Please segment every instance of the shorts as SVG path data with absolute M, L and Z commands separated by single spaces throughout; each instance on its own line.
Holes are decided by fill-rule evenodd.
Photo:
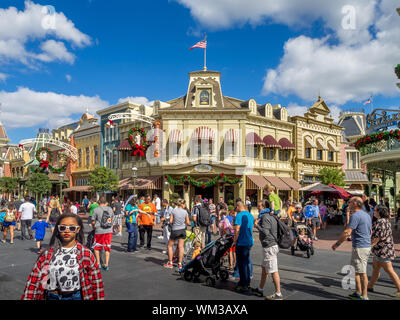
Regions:
M 236 246 L 232 246 L 234 247 L 230 247 L 228 250 L 228 252 L 231 252 L 235 253 Z
M 115 215 L 114 217 L 113 224 L 116 225 L 121 226 L 122 224 L 122 222 L 123 214 L 118 214 L 120 215 Z
M 370 254 L 371 248 L 353 248 L 352 251 L 351 261 L 351 265 L 355 268 L 355 273 L 365 274 L 367 273 L 367 269 L 368 259 Z
M 182 229 L 180 230 L 172 230 L 172 231 L 169 238 L 171 240 L 186 239 L 186 229 Z
M 320 223 L 320 219 L 318 218 L 312 218 L 311 220 L 313 228 L 319 228 L 321 224 Z
M 381 258 L 375 255 L 373 255 L 374 259 L 378 262 L 383 263 L 388 263 L 393 261 L 391 259 L 387 259 Z
M 94 239 L 94 245 L 93 243 L 94 250 L 100 250 L 104 249 L 106 251 L 110 252 L 111 250 L 112 233 L 109 233 L 105 234 L 95 234 Z
M 10 226 L 15 226 L 16 224 L 16 222 L 15 221 L 11 222 L 8 222 L 4 221 L 3 223 L 3 227 L 6 228 Z
M 321 215 L 321 219 L 324 224 L 327 220 L 328 216 L 328 214 L 324 215 Z
M 279 252 L 279 248 L 278 245 L 274 245 L 274 246 L 266 248 L 262 248 L 263 252 L 262 251 L 263 255 L 262 267 L 264 267 L 267 273 L 271 274 L 274 273 L 278 272 L 278 263 L 277 256 Z
M 36 239 L 35 237 L 35 241 L 43 241 L 45 239 L 41 238 L 43 239 Z
M 205 235 L 207 228 L 208 227 L 201 226 L 193 228 L 193 231 L 195 235 L 195 240 L 193 241 L 197 241 L 199 242 L 203 245 L 205 245 Z

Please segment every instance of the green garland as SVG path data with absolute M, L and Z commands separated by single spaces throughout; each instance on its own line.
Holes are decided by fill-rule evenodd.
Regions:
M 358 150 L 359 149 L 368 145 L 371 144 L 384 140 L 386 141 L 392 139 L 400 140 L 400 130 L 398 129 L 394 129 L 396 130 L 392 130 L 383 132 L 378 132 L 368 135 L 365 136 L 356 141 L 355 146 Z
M 187 183 L 189 183 L 196 187 L 207 188 L 207 187 L 211 187 L 218 183 L 222 180 L 224 182 L 228 184 L 236 184 L 240 182 L 242 177 L 243 176 L 236 176 L 236 178 L 232 179 L 230 179 L 223 174 L 219 174 L 206 183 L 198 182 L 189 175 L 183 175 L 179 178 L 178 179 L 174 179 L 169 175 L 165 175 L 165 178 L 170 184 L 175 185 Z
M 138 132 L 142 137 L 143 138 L 143 142 L 142 147 L 143 145 L 143 151 L 147 151 L 145 150 L 147 149 L 149 144 L 147 140 L 147 134 L 145 130 L 144 129 L 137 126 L 131 129 L 130 128 L 128 139 L 130 145 L 133 150 L 136 148 L 136 144 L 134 140 L 134 133 Z
M 48 154 L 48 162 L 51 163 L 53 159 L 52 153 L 51 153 L 50 149 L 45 147 L 43 147 L 39 148 L 36 152 L 36 158 L 38 162 L 40 162 L 43 160 L 40 158 L 40 154 L 44 151 Z
M 41 160 L 40 155 L 44 150 L 48 155 L 48 161 L 49 163 L 48 168 L 51 172 L 56 173 L 61 173 L 66 171 L 67 166 L 65 165 L 59 168 L 56 168 L 51 165 L 51 163 L 53 160 L 53 155 L 48 147 L 40 147 L 36 152 L 36 158 L 39 163 L 41 163 L 42 159 Z M 39 166 L 38 168 L 34 169 L 32 167 L 32 172 L 36 172 L 41 173 L 45 171 L 45 169 L 44 168 Z

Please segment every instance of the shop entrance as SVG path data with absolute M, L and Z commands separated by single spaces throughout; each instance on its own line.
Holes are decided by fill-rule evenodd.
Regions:
M 210 199 L 210 198 L 214 200 L 214 204 L 215 203 L 214 192 L 214 187 L 203 188 L 199 187 L 195 187 L 195 196 L 197 195 L 201 195 L 202 199 Z

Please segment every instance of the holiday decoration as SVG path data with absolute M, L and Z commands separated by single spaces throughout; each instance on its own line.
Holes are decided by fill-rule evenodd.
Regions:
M 392 130 L 383 132 L 378 132 L 368 135 L 365 136 L 356 141 L 355 146 L 358 150 L 359 149 L 373 143 L 379 142 L 384 140 L 387 141 L 391 139 L 398 140 L 400 140 L 400 130 L 398 129 L 394 129 L 396 130 Z
M 40 147 L 36 152 L 36 159 L 39 163 L 39 168 L 35 169 L 36 172 L 46 172 L 49 170 L 53 172 L 54 173 L 60 173 L 65 171 L 66 169 L 66 165 L 65 163 L 62 167 L 58 168 L 53 167 L 51 164 L 53 160 L 53 156 L 49 148 L 44 147 Z
M 112 129 L 113 127 L 114 129 L 114 125 L 112 120 L 108 120 L 106 124 L 108 127 Z
M 129 132 L 129 136 L 128 140 L 131 147 L 133 151 L 132 152 L 132 156 L 136 156 L 143 157 L 145 156 L 145 153 L 149 145 L 147 139 L 147 135 L 146 131 L 142 128 L 138 127 L 133 127 Z
M 206 188 L 209 187 L 213 187 L 215 184 L 220 183 L 220 188 L 222 184 L 221 179 L 224 183 L 231 184 L 236 184 L 240 182 L 242 177 L 243 176 L 236 176 L 236 178 L 232 179 L 230 179 L 224 175 L 223 174 L 219 174 L 205 183 L 203 182 L 198 182 L 195 180 L 189 175 L 183 175 L 179 178 L 175 180 L 169 175 L 165 175 L 165 179 L 171 184 L 173 185 L 184 184 L 185 186 L 190 183 L 192 185 L 196 187 Z

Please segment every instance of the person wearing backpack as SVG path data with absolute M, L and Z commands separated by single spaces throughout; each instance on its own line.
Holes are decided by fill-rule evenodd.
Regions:
M 10 231 L 10 244 L 14 244 L 13 237 L 14 239 L 14 230 L 16 223 L 16 210 L 14 204 L 14 202 L 9 202 L 8 206 L 6 209 L 6 213 L 4 217 L 3 228 L 4 226 L 3 236 L 3 240 L 1 241 L 5 244 L 8 231 Z
M 194 231 L 195 237 L 195 241 L 197 241 L 201 243 L 202 250 L 205 246 L 205 237 L 207 229 L 207 228 L 211 223 L 211 219 L 210 214 L 208 209 L 203 203 L 200 197 L 196 195 L 195 200 L 195 204 L 193 207 L 192 212 L 192 216 L 194 224 L 193 233 Z
M 278 229 L 279 227 L 277 219 L 274 217 L 272 212 L 261 215 L 260 223 L 256 226 L 259 232 L 259 237 L 262 247 L 262 255 L 263 259 L 262 264 L 262 272 L 259 287 L 252 289 L 252 293 L 263 298 L 263 290 L 269 274 L 271 274 L 274 284 L 276 292 L 272 295 L 265 298 L 268 300 L 284 300 L 280 290 L 280 278 L 278 270 L 278 261 L 277 256 L 279 252 L 278 238 L 279 240 Z
M 59 217 L 61 213 L 61 207 L 59 202 L 54 196 L 50 201 L 48 208 L 48 212 L 46 220 L 46 222 L 50 224 L 49 225 L 53 234 L 57 220 Z
M 113 209 L 107 206 L 107 200 L 102 196 L 99 200 L 99 206 L 94 210 L 91 221 L 93 229 L 95 229 L 94 242 L 94 252 L 98 263 L 104 271 L 109 271 L 109 263 L 110 257 L 112 236 L 112 232 L 114 213 Z M 100 251 L 104 249 L 105 253 L 105 263 L 101 266 L 100 255 Z

